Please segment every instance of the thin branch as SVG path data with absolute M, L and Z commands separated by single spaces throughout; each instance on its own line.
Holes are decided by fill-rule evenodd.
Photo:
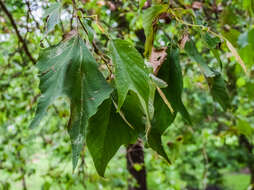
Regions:
M 32 13 L 31 6 L 29 0 L 26 0 L 26 4 L 28 9 L 28 11 L 35 23 L 37 29 L 39 29 L 41 31 L 40 25 L 38 21 L 37 21 Z
M 108 60 L 105 54 L 104 56 L 104 53 L 100 51 L 95 42 L 93 41 L 92 40 L 92 45 L 95 53 L 105 62 L 105 64 L 107 67 L 110 73 L 111 76 L 112 74 L 113 73 L 111 68 L 110 67 L 109 62 L 109 58 Z M 84 30 L 87 35 L 89 35 L 88 31 L 87 30 L 81 20 L 80 17 L 77 17 L 78 20 L 81 25 L 82 29 Z
M 24 50 L 26 54 L 33 63 L 33 64 L 37 64 L 36 63 L 35 59 L 34 59 L 29 51 L 29 50 L 25 41 L 21 35 L 18 29 L 17 25 L 14 20 L 13 17 L 6 7 L 2 0 L 0 0 L 0 6 L 6 15 L 9 19 L 13 27 L 20 42 L 22 43 L 23 47 Z

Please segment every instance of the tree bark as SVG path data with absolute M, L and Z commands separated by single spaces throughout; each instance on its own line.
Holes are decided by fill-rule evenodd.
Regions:
M 128 185 L 128 190 L 147 190 L 146 172 L 144 160 L 144 156 L 143 145 L 141 140 L 138 140 L 136 144 L 129 145 L 127 148 L 127 152 L 126 156 L 127 160 L 127 168 L 129 172 L 136 181 L 137 182 L 137 186 L 133 186 L 132 183 Z M 139 164 L 141 167 L 140 171 L 134 168 L 134 164 Z M 131 179 L 128 181 L 132 181 L 132 179 Z
M 252 190 L 254 190 L 254 157 L 252 153 L 253 147 L 253 146 L 244 135 L 241 135 L 239 138 L 240 145 L 242 145 L 242 147 L 246 150 L 247 154 L 246 157 L 247 155 L 247 163 L 250 173 L 251 177 L 250 181 L 250 185 L 253 186 L 249 189 Z
M 254 190 L 254 155 L 252 154 L 253 146 L 246 137 L 247 136 L 241 135 L 238 138 L 239 143 L 241 148 L 246 151 L 247 165 L 250 172 L 251 177 L 250 184 L 252 186 L 250 189 L 250 190 Z M 227 70 L 228 81 L 230 81 L 230 83 L 228 85 L 228 89 L 230 89 L 231 95 L 232 96 L 237 96 L 237 86 L 236 84 L 237 78 L 235 74 L 235 65 L 233 66 L 229 66 L 225 69 Z M 233 122 L 236 123 L 236 119 L 234 119 Z M 236 109 L 235 107 L 234 109 Z

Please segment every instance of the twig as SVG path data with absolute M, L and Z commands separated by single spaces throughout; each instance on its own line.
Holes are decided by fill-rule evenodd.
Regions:
M 105 62 L 105 64 L 107 67 L 110 73 L 110 77 L 112 74 L 113 73 L 111 67 L 110 69 L 109 61 L 103 53 L 104 52 L 101 52 L 97 46 L 94 41 L 92 41 L 92 45 L 95 53 Z M 87 30 L 81 20 L 80 17 L 77 17 L 79 22 L 80 22 L 82 28 L 85 32 L 88 36 L 89 35 Z
M 35 59 L 34 59 L 29 51 L 29 50 L 25 41 L 21 35 L 18 29 L 17 25 L 14 20 L 13 17 L 6 7 L 2 0 L 0 0 L 0 6 L 9 19 L 13 27 L 20 42 L 22 43 L 23 47 L 24 50 L 26 54 L 32 62 L 33 64 L 37 64 L 36 63 Z
M 39 29 L 41 31 L 40 25 L 36 19 L 35 18 L 33 14 L 32 13 L 32 12 L 29 0 L 27 0 L 26 3 L 28 10 L 28 11 L 35 23 L 38 30 Z

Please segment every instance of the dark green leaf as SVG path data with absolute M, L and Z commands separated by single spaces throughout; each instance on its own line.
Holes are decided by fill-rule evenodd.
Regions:
M 180 64 L 179 53 L 179 49 L 174 48 L 170 48 L 168 49 L 167 50 L 167 57 L 161 68 L 161 73 L 159 73 L 158 77 L 162 79 L 168 83 L 168 87 L 164 89 L 163 90 L 164 93 L 169 101 L 172 105 L 173 109 L 180 112 L 184 119 L 190 124 L 191 124 L 191 120 L 189 115 L 181 99 L 182 92 L 183 88 L 183 83 L 182 72 Z
M 202 72 L 203 72 L 206 77 L 211 77 L 215 76 L 215 74 L 209 67 L 202 56 L 200 54 L 197 49 L 195 44 L 193 40 L 189 40 L 185 45 L 185 50 L 186 52 L 190 57 L 193 61 L 198 63 Z
M 221 42 L 220 39 L 221 38 L 216 37 L 212 37 L 207 31 L 203 36 L 203 37 L 205 40 L 205 41 L 209 47 L 213 49 L 216 48 L 217 45 Z
M 158 94 L 156 93 L 154 106 L 155 110 L 154 117 L 152 121 L 152 127 L 148 137 L 148 141 L 149 145 L 169 162 L 168 156 L 166 154 L 162 145 L 161 136 L 174 120 L 176 113 L 180 112 L 184 119 L 190 124 L 191 124 L 190 116 L 189 115 L 181 100 L 181 96 L 183 88 L 183 84 L 182 73 L 179 61 L 179 49 L 172 48 L 167 50 L 167 57 L 161 68 L 157 76 L 162 79 L 168 83 L 168 87 L 163 89 L 162 90 L 168 100 L 171 104 L 174 110 L 173 115 L 171 112 Z
M 170 161 L 164 149 L 162 142 L 161 137 L 164 132 L 170 125 L 174 120 L 176 115 L 176 113 L 175 111 L 173 115 L 167 106 L 163 101 L 157 92 L 155 96 L 154 106 L 155 110 L 154 117 L 151 123 L 152 123 L 151 131 L 150 132 L 148 138 L 148 143 L 150 147 L 163 157 L 170 163 Z
M 139 102 L 139 98 L 138 97 L 134 92 L 130 91 L 126 97 L 126 99 L 121 109 L 124 114 L 126 118 L 131 124 L 134 128 L 134 129 L 138 131 L 138 133 L 142 136 L 144 136 L 146 120 L 145 122 L 145 114 L 143 109 Z
M 87 130 L 87 135 L 86 140 L 88 148 L 91 154 L 97 171 L 99 175 L 104 176 L 105 170 L 108 163 L 115 154 L 121 145 L 127 144 L 135 142 L 137 135 L 134 129 L 131 128 L 127 125 L 116 111 L 110 99 L 108 99 L 100 106 L 98 111 L 95 115 L 90 118 L 89 123 Z
M 71 114 L 68 126 L 68 130 L 71 138 L 73 151 L 73 165 L 75 169 L 79 155 L 83 145 L 86 126 L 90 117 L 96 113 L 98 107 L 104 100 L 108 98 L 112 90 L 98 69 L 98 65 L 87 48 L 83 40 L 78 35 L 68 40 L 63 42 L 56 46 L 45 49 L 41 54 L 37 66 L 40 72 L 40 89 L 42 94 L 39 101 L 35 117 L 31 124 L 31 128 L 38 125 L 40 121 L 46 113 L 47 109 L 57 97 L 66 96 L 70 99 L 71 107 Z
M 212 96 L 213 96 L 214 100 L 218 102 L 223 108 L 225 110 L 230 107 L 230 98 L 227 91 L 226 84 L 221 74 L 216 74 L 216 76 L 212 78 L 209 78 L 207 79 L 210 87 L 210 91 Z
M 203 36 L 204 39 L 208 47 L 212 52 L 215 57 L 220 65 L 221 70 L 222 68 L 222 62 L 220 58 L 219 52 L 216 48 L 219 43 L 221 42 L 219 38 L 217 37 L 211 37 L 209 33 L 207 31 Z

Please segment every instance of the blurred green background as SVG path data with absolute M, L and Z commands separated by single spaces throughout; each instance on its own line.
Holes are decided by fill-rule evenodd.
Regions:
M 163 143 L 169 156 L 173 162 L 171 166 L 150 149 L 145 149 L 145 161 L 147 173 L 148 190 L 197 190 L 202 189 L 247 190 L 250 185 L 251 172 L 249 168 L 253 161 L 253 153 L 246 146 L 244 139 L 253 147 L 254 113 L 254 37 L 253 8 L 254 4 L 252 0 L 205 0 L 201 1 L 179 0 L 174 2 L 173 6 L 182 6 L 195 12 L 197 23 L 207 25 L 227 38 L 238 50 L 247 67 L 248 75 L 244 73 L 235 59 L 231 57 L 224 43 L 220 48 L 220 55 L 223 65 L 223 73 L 226 78 L 231 97 L 232 110 L 226 112 L 214 101 L 207 91 L 208 87 L 196 64 L 190 61 L 185 54 L 181 51 L 181 61 L 184 77 L 184 88 L 183 99 L 193 122 L 193 126 L 187 126 L 179 115 L 163 136 Z M 70 141 L 66 130 L 69 114 L 68 99 L 59 99 L 49 108 L 48 113 L 38 128 L 32 130 L 28 128 L 36 110 L 36 103 L 40 93 L 39 88 L 38 71 L 31 60 L 22 49 L 23 45 L 16 33 L 8 15 L 1 8 L 0 15 L 0 189 L 7 190 L 25 189 L 40 190 L 86 189 L 91 190 L 126 190 L 131 177 L 126 168 L 126 148 L 122 147 L 110 162 L 104 178 L 99 177 L 95 170 L 91 157 L 85 146 L 81 157 L 79 166 L 73 174 L 72 170 Z M 8 10 L 12 17 L 33 58 L 37 59 L 41 47 L 56 44 L 62 40 L 64 34 L 72 29 L 75 25 L 75 21 L 70 22 L 72 15 L 71 0 L 62 0 L 64 7 L 61 14 L 61 22 L 54 31 L 44 37 L 45 21 L 42 13 L 56 1 L 46 0 L 0 0 Z M 138 1 L 111 1 L 79 0 L 77 5 L 89 15 L 98 15 L 102 26 L 108 29 L 111 35 L 124 38 L 132 42 L 143 53 L 141 12 Z M 178 25 L 175 21 L 168 21 L 161 19 L 155 41 L 155 47 L 165 46 L 171 37 L 182 37 L 179 31 L 190 30 Z M 191 30 L 199 50 L 210 65 L 217 65 L 216 60 L 205 47 L 198 31 Z M 95 21 L 91 21 L 98 47 L 105 49 L 106 40 Z M 203 4 L 198 9 L 194 6 L 197 2 Z

